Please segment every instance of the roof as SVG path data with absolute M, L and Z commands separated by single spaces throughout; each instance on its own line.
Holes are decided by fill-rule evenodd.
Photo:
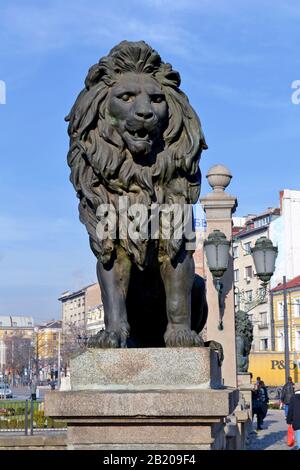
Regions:
M 285 286 L 283 285 L 282 283 L 278 284 L 275 288 L 271 289 L 272 292 L 279 292 L 283 290 L 284 288 L 285 287 L 287 289 L 292 289 L 298 287 L 300 287 L 300 275 L 288 281 Z
M 11 327 L 11 317 L 9 316 L 0 316 L 0 327 Z
M 33 317 L 27 316 L 0 316 L 0 327 L 4 327 L 11 328 L 13 327 L 18 328 L 33 328 L 34 324 L 34 320 Z
M 62 327 L 62 321 L 60 320 L 51 320 L 37 326 L 39 327 L 37 328 L 42 329 L 61 329 Z
M 57 299 L 63 302 L 73 297 L 75 297 L 84 294 L 86 290 L 90 287 L 94 286 L 97 283 L 92 283 L 78 290 L 73 292 L 67 291 L 61 294 L 61 296 Z

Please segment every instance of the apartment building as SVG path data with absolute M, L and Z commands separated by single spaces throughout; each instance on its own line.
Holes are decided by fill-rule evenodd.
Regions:
M 62 304 L 62 328 L 64 332 L 70 329 L 74 329 L 79 332 L 85 332 L 86 330 L 88 313 L 94 308 L 102 304 L 100 288 L 98 283 L 94 283 L 74 292 L 66 291 L 58 299 Z
M 284 288 L 286 292 L 288 320 L 287 324 L 289 343 L 289 351 L 292 353 L 300 353 L 300 275 L 288 281 L 285 285 L 281 284 L 272 289 L 274 320 L 274 337 L 275 351 L 283 352 L 285 348 L 284 310 Z
M 27 338 L 32 340 L 34 336 L 34 319 L 30 316 L 11 316 L 0 316 L 0 340 L 4 341 L 6 339 L 13 336 L 18 336 L 23 338 Z
M 280 208 L 271 208 L 259 215 L 251 215 L 241 220 L 243 225 L 233 229 L 233 250 L 234 272 L 235 300 L 235 311 L 242 310 L 246 311 L 253 325 L 253 336 L 252 351 L 262 351 L 271 349 L 271 323 L 269 287 L 265 296 L 260 281 L 256 276 L 251 250 L 254 246 L 257 239 L 263 236 L 270 238 L 270 224 L 280 216 Z

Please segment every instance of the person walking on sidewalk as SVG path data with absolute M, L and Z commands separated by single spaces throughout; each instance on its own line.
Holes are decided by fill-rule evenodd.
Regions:
M 295 434 L 295 439 L 296 447 L 293 448 L 299 450 L 300 450 L 300 383 L 296 383 L 295 385 L 294 383 L 294 388 L 295 394 L 291 397 L 288 408 L 287 420 L 287 424 L 291 424 L 294 430 Z
M 293 377 L 288 377 L 288 381 L 284 386 L 281 393 L 281 402 L 283 405 L 286 419 L 288 414 L 288 410 L 289 404 L 291 399 L 294 394 L 294 384 L 292 378 Z

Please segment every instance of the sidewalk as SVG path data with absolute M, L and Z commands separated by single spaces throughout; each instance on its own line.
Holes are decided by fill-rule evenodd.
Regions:
M 287 446 L 287 426 L 283 410 L 268 410 L 268 413 L 264 421 L 263 430 L 253 433 L 249 450 L 290 450 L 290 447 Z M 256 429 L 256 417 L 253 424 L 253 429 Z

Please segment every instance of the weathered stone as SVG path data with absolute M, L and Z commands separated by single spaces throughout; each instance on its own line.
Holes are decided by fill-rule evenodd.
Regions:
M 63 431 L 58 433 L 53 434 L 28 436 L 20 435 L 0 435 L 0 450 L 66 450 L 67 446 L 67 432 Z
M 59 392 L 47 392 L 45 395 L 45 414 L 49 416 L 62 418 L 66 417 L 99 417 L 124 417 L 131 418 L 139 416 L 156 417 L 216 417 L 220 416 L 224 417 L 232 413 L 236 406 L 238 401 L 238 391 L 233 389 L 215 390 L 202 390 L 193 389 L 191 390 L 185 390 L 137 391 L 81 391 Z
M 237 374 L 237 378 L 238 386 L 244 386 L 251 387 L 251 377 L 250 373 L 246 372 L 244 373 L 239 373 Z
M 69 444 L 97 444 L 101 442 L 103 444 L 150 444 L 155 442 L 158 444 L 199 444 L 200 441 L 203 444 L 211 444 L 215 441 L 212 436 L 212 427 L 203 425 L 194 426 L 184 425 L 178 426 L 174 425 L 133 425 L 129 426 L 123 425 L 109 426 L 111 425 L 97 426 L 70 426 L 68 430 L 68 440 Z
M 221 371 L 217 361 L 217 353 L 209 348 L 201 347 L 195 348 L 173 348 L 113 349 L 104 350 L 98 349 L 91 349 L 71 361 L 71 390 L 78 390 L 150 390 L 181 389 L 185 388 L 196 389 L 221 388 Z

